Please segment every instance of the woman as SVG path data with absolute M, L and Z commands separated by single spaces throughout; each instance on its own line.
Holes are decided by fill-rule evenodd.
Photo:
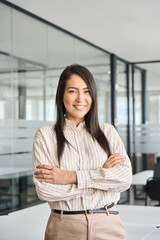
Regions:
M 37 193 L 40 199 L 48 202 L 51 209 L 51 212 L 46 229 L 45 240 L 71 239 L 82 240 L 93 239 L 100 240 L 104 239 L 113 240 L 126 239 L 124 228 L 115 205 L 118 201 L 120 197 L 120 192 L 127 190 L 131 183 L 131 165 L 123 144 L 114 127 L 106 123 L 98 124 L 97 103 L 97 93 L 94 78 L 88 69 L 80 65 L 70 65 L 61 74 L 57 90 L 56 98 L 57 110 L 57 120 L 54 126 L 43 126 L 38 129 L 35 136 L 33 146 L 33 159 L 34 181 Z

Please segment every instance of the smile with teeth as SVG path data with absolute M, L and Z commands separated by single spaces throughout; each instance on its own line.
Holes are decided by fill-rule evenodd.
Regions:
M 73 106 L 77 109 L 80 109 L 81 110 L 85 108 L 85 105 L 75 105 Z

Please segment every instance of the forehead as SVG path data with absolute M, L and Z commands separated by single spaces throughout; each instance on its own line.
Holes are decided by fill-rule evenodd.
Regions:
M 88 87 L 86 83 L 79 75 L 75 74 L 74 74 L 67 80 L 66 87 L 66 88 L 70 87 L 83 88 L 87 88 Z

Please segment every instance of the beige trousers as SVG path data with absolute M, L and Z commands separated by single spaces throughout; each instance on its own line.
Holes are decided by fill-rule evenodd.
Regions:
M 126 240 L 126 236 L 125 232 L 124 227 L 119 216 L 120 215 L 115 215 L 113 214 L 107 215 L 107 213 L 87 214 L 68 215 L 60 214 L 55 213 L 52 211 L 47 224 L 45 235 L 45 240 Z M 115 205 L 113 208 L 108 210 L 115 210 Z

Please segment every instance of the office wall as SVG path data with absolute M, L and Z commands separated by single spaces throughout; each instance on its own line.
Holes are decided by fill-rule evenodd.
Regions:
M 22 118 L 30 120 L 49 120 L 54 119 L 53 113 L 51 118 L 46 107 L 46 102 L 48 100 L 47 107 L 49 103 L 49 99 L 55 99 L 55 89 L 60 74 L 65 67 L 70 64 L 75 63 L 83 64 L 89 68 L 95 76 L 95 80 L 99 82 L 98 91 L 100 100 L 104 95 L 103 91 L 109 92 L 110 79 L 109 75 L 110 67 L 110 62 L 109 55 L 85 43 L 50 26 L 7 6 L 1 4 L 1 44 L 0 48 L 1 54 L 1 69 L 4 74 L 11 74 L 8 87 L 14 91 L 14 99 L 15 104 L 12 104 L 15 109 L 5 113 L 1 110 L 1 118 L 7 117 L 12 115 L 13 118 Z M 25 94 L 25 99 L 21 100 L 22 104 L 26 103 L 26 113 L 19 113 L 20 107 L 18 104 L 18 99 L 23 91 Z M 104 107 L 104 100 L 99 101 L 101 111 L 100 120 L 103 121 L 109 121 L 109 115 L 105 114 Z M 39 105 L 39 110 L 34 110 L 34 102 Z M 11 98 L 11 94 L 9 94 L 8 98 Z M 11 87 L 13 83 L 14 88 Z M 1 109 L 5 107 L 3 105 Z M 35 111 L 39 111 L 36 114 Z

